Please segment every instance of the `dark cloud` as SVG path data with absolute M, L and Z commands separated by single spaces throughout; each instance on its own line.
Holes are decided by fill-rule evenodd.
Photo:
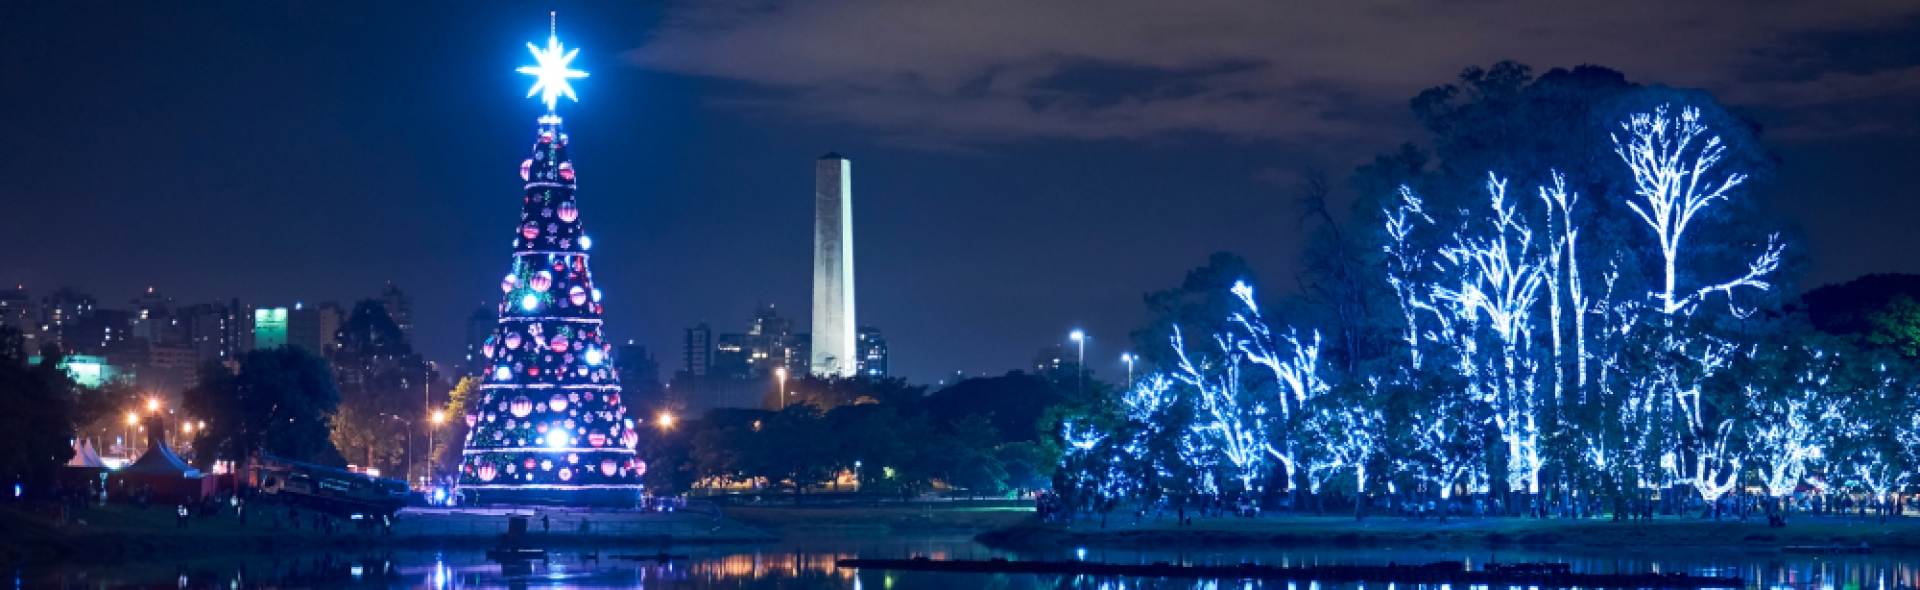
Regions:
M 1920 98 L 1919 51 L 1911 41 L 1920 4 L 1870 1 L 1770 2 L 1315 2 L 1104 0 L 1019 1 L 1015 0 L 841 0 L 782 3 L 687 2 L 628 59 L 642 67 L 792 90 L 792 98 L 774 106 L 863 125 L 885 133 L 987 142 L 1043 138 L 1135 138 L 1190 130 L 1241 138 L 1308 142 L 1381 137 L 1397 119 L 1372 115 L 1401 109 L 1406 97 L 1465 65 L 1515 58 L 1541 67 L 1596 63 L 1626 71 L 1636 80 L 1715 91 L 1735 106 L 1814 107 L 1858 100 Z M 1911 133 L 1909 127 L 1816 119 L 1821 127 L 1783 130 L 1786 137 L 1863 133 Z

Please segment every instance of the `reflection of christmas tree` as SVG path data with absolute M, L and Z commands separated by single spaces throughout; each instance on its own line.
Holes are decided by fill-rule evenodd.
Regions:
M 526 190 L 520 225 L 515 228 L 513 267 L 503 280 L 499 325 L 481 348 L 490 366 L 477 401 L 465 417 L 470 426 L 461 473 L 461 488 L 478 491 L 477 501 L 630 504 L 637 496 L 645 466 L 634 455 L 638 435 L 621 399 L 621 388 L 608 360 L 609 347 L 602 331 L 600 291 L 594 286 L 588 264 L 589 239 L 582 231 L 574 190 L 575 177 L 560 119 L 552 111 L 556 97 L 572 95 L 565 79 L 585 75 L 566 68 L 572 54 L 564 54 L 555 39 L 544 49 L 529 45 L 542 65 L 521 70 L 540 77 L 536 92 L 544 89 L 550 112 L 541 118 L 532 156 L 520 166 Z

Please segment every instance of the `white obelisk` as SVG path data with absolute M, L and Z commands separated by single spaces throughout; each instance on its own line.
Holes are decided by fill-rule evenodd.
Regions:
M 853 242 L 853 222 L 850 181 L 850 161 L 836 153 L 830 153 L 818 159 L 816 169 L 815 202 L 816 207 L 813 300 L 811 336 L 811 372 L 817 376 L 847 377 L 856 374 L 858 362 L 856 329 Z

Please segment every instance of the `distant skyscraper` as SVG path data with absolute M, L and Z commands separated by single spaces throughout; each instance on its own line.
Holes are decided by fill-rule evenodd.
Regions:
M 0 325 L 15 329 L 22 335 L 22 341 L 18 344 L 22 347 L 21 354 L 29 354 L 37 352 L 38 322 L 38 308 L 34 305 L 28 290 L 23 286 L 10 290 L 0 290 Z
M 414 327 L 411 298 L 395 286 L 390 283 L 383 290 L 380 298 L 390 318 L 399 327 L 404 341 L 411 345 Z
M 482 376 L 486 370 L 489 360 L 483 352 L 484 344 L 498 324 L 498 313 L 496 307 L 482 303 L 476 311 L 467 318 L 467 342 L 465 375 L 470 376 Z
M 310 353 L 323 357 L 331 353 L 334 348 L 335 337 L 343 317 L 338 303 L 326 302 L 313 307 L 299 303 L 288 313 L 287 328 L 287 345 L 300 348 Z M 256 342 L 256 346 L 265 347 Z
M 696 327 L 686 329 L 683 353 L 683 363 L 682 372 L 693 377 L 704 377 L 711 367 L 714 347 L 713 332 L 706 322 L 702 322 Z
M 254 310 L 254 335 L 255 347 L 261 349 L 267 349 L 285 346 L 289 345 L 289 309 L 284 306 L 274 308 L 259 308 Z
M 870 327 L 859 328 L 858 335 L 859 363 L 858 370 L 860 375 L 884 377 L 888 375 L 888 347 L 887 342 L 878 328 Z
M 811 350 L 811 373 L 821 376 L 851 376 L 857 371 L 859 363 L 856 328 L 853 233 L 850 175 L 850 161 L 836 153 L 829 153 L 818 160 L 816 166 L 815 203 L 816 207 Z

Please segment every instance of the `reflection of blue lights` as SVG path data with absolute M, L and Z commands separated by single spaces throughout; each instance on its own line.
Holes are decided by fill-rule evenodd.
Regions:
M 447 490 L 444 488 L 435 488 L 433 491 L 433 500 L 435 504 L 445 504 L 447 499 Z
M 597 366 L 601 364 L 603 355 L 599 348 L 595 347 L 589 347 L 585 354 L 587 364 Z
M 1084 560 L 1086 556 L 1086 550 L 1083 548 L 1077 548 L 1076 551 L 1076 559 Z
M 500 366 L 495 369 L 495 380 L 505 381 L 511 379 L 511 372 L 509 368 L 505 366 Z
M 592 241 L 590 237 L 583 235 L 579 240 L 579 244 L 583 250 L 591 250 Z
M 361 578 L 364 572 L 363 566 L 357 564 L 350 567 L 350 573 L 356 580 Z
M 529 294 L 524 296 L 521 302 L 523 309 L 527 311 L 534 311 L 539 306 L 539 300 L 535 295 Z
M 565 448 L 568 443 L 568 437 L 565 428 L 555 428 L 547 435 L 547 446 L 554 448 Z

